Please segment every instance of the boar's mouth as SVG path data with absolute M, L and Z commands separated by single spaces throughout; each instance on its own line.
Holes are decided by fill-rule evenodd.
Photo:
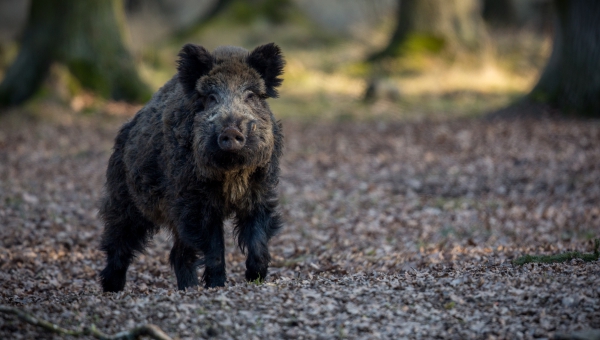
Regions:
M 247 158 L 244 154 L 238 152 L 234 152 L 218 150 L 218 151 L 212 154 L 212 161 L 214 165 L 218 168 L 225 170 L 234 170 L 243 168 L 249 166 Z

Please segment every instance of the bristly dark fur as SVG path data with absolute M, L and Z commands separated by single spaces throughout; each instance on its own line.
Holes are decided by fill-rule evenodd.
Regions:
M 210 54 L 204 47 L 192 44 L 186 44 L 178 55 L 178 73 L 179 79 L 183 86 L 186 93 L 191 94 L 195 93 L 196 82 L 204 75 L 208 74 L 213 65 L 213 58 Z
M 269 43 L 258 47 L 252 51 L 248 57 L 248 63 L 260 73 L 264 80 L 267 88 L 267 96 L 274 98 L 278 97 L 278 91 L 275 89 L 282 84 L 283 79 L 279 78 L 283 73 L 285 63 L 279 47 L 273 43 Z
M 165 226 L 172 233 L 174 242 L 169 259 L 176 275 L 179 290 L 198 285 L 197 266 L 205 266 L 202 280 L 206 287 L 224 286 L 226 280 L 223 221 L 230 217 L 234 217 L 234 228 L 239 247 L 246 255 L 246 280 L 266 279 L 270 258 L 268 242 L 282 226 L 278 208 L 277 189 L 283 142 L 282 127 L 275 119 L 265 99 L 276 95 L 284 62 L 278 47 L 273 44 L 258 47 L 252 52 L 236 47 L 219 47 L 211 54 L 202 47 L 189 44 L 184 46 L 179 55 L 178 74 L 160 89 L 134 119 L 122 127 L 115 141 L 114 151 L 109 161 L 105 194 L 99 212 L 105 224 L 100 249 L 106 253 L 107 265 L 100 275 L 103 291 L 120 291 L 125 287 L 127 269 L 135 255 L 141 252 L 160 226 Z

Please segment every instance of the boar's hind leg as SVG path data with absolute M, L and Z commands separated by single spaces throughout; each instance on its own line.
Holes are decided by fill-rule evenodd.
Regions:
M 279 215 L 274 212 L 274 207 L 258 208 L 252 214 L 238 219 L 236 225 L 236 230 L 238 234 L 238 244 L 241 250 L 247 252 L 246 268 L 245 277 L 247 281 L 253 281 L 257 280 L 262 281 L 266 278 L 269 264 L 271 259 L 268 248 L 268 242 L 271 237 L 274 236 L 281 227 L 281 223 Z
M 101 242 L 101 250 L 105 252 L 107 257 L 107 265 L 100 274 L 102 287 L 105 292 L 114 292 L 122 290 L 125 284 L 127 269 L 135 255 L 143 251 L 150 238 L 157 229 L 155 225 L 142 216 L 141 212 L 136 208 L 129 194 L 125 178 L 125 174 L 120 145 L 124 137 L 122 132 L 117 141 L 114 152 L 110 159 L 107 174 L 107 193 L 103 200 L 100 210 L 100 215 L 104 221 L 105 227 Z
M 151 222 L 144 218 L 136 207 L 131 202 L 123 203 L 112 202 L 103 206 L 101 213 L 105 221 L 105 229 L 102 237 L 101 246 L 101 250 L 105 252 L 107 257 L 107 265 L 100 274 L 102 286 L 105 292 L 116 292 L 124 289 L 126 278 L 126 272 L 134 256 L 143 251 L 154 231 L 155 227 Z
M 170 263 L 176 273 L 178 289 L 183 290 L 189 287 L 198 286 L 198 276 L 196 270 L 198 257 L 196 252 L 193 248 L 186 245 L 177 238 L 176 238 L 170 254 Z

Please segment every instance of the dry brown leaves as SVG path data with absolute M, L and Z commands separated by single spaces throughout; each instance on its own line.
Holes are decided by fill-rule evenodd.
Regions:
M 274 261 L 268 281 L 260 286 L 243 282 L 244 259 L 229 236 L 227 259 L 229 280 L 225 289 L 178 291 L 168 263 L 169 238 L 159 233 L 153 245 L 130 268 L 126 290 L 117 294 L 102 294 L 96 280 L 104 261 L 97 247 L 102 227 L 96 212 L 112 140 L 120 123 L 95 124 L 92 117 L 65 123 L 0 124 L 0 304 L 19 307 L 63 327 L 75 329 L 94 324 L 105 333 L 114 333 L 148 323 L 156 324 L 172 337 L 183 339 L 206 337 L 257 339 L 270 338 L 457 338 L 551 338 L 557 333 L 600 328 L 600 263 L 575 260 L 563 264 L 513 266 L 510 261 L 523 253 L 551 254 L 569 250 L 590 252 L 593 238 L 600 235 L 600 121 L 540 121 L 486 122 L 471 120 L 408 123 L 404 122 L 300 123 L 286 122 L 286 147 L 280 187 L 285 230 L 270 243 Z M 8 316 L 0 316 L 0 338 L 26 339 L 54 337 Z

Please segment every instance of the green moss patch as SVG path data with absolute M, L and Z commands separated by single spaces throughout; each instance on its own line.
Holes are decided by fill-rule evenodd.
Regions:
M 412 34 L 407 37 L 405 42 L 400 46 L 400 54 L 427 53 L 437 54 L 442 52 L 445 47 L 446 43 L 443 38 L 431 35 L 423 34 Z
M 600 246 L 600 239 L 594 239 L 594 252 L 592 253 L 568 252 L 560 254 L 550 255 L 524 255 L 513 261 L 514 264 L 519 265 L 523 265 L 529 263 L 558 263 L 568 261 L 574 259 L 581 259 L 586 262 L 590 262 L 599 260 L 600 254 L 599 250 Z

